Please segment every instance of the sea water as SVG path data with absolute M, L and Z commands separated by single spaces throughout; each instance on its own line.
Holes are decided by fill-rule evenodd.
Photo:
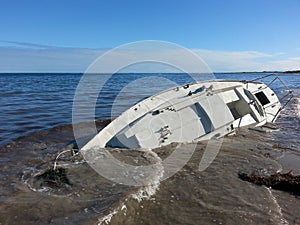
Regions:
M 52 169 L 56 155 L 60 152 L 74 147 L 74 139 L 72 127 L 72 107 L 74 95 L 82 74 L 0 74 L 0 116 L 1 120 L 0 131 L 0 183 L 0 224 L 181 224 L 300 224 L 300 218 L 298 214 L 300 203 L 299 197 L 292 194 L 245 182 L 238 178 L 238 173 L 245 172 L 250 173 L 254 171 L 268 175 L 278 171 L 287 172 L 291 169 L 300 176 L 300 118 L 299 114 L 300 96 L 300 75 L 290 74 L 280 74 L 281 78 L 294 92 L 294 97 L 281 113 L 276 123 L 277 129 L 270 133 L 263 133 L 245 128 L 238 130 L 236 135 L 224 138 L 218 155 L 206 170 L 200 171 L 198 167 L 208 142 L 198 143 L 192 158 L 178 173 L 166 180 L 160 181 L 163 169 L 157 173 L 157 182 L 141 187 L 128 186 L 116 183 L 103 177 L 94 171 L 80 155 L 65 154 L 57 163 L 59 168 L 64 168 L 68 183 L 52 184 L 41 178 L 41 174 Z M 93 84 L 89 84 L 86 96 L 87 100 L 96 98 L 95 117 L 99 131 L 124 110 L 142 99 L 172 86 L 193 82 L 193 78 L 184 74 L 116 74 L 109 79 L 100 91 L 93 89 Z M 141 151 L 115 150 L 109 150 L 117 159 L 133 165 L 140 163 L 144 164 L 159 163 L 172 151 L 174 145 L 153 150 L 151 155 Z M 217 79 L 233 79 L 252 80 L 265 75 L 256 73 L 214 74 Z M 277 81 L 272 87 L 280 97 L 287 93 Z M 88 75 L 97 82 L 101 75 Z M 268 77 L 263 81 L 267 84 L 273 77 Z

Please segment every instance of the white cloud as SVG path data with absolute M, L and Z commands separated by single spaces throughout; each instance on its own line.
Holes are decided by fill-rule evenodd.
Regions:
M 214 71 L 246 71 L 261 70 L 262 65 L 261 64 L 257 59 L 268 58 L 272 57 L 271 55 L 263 53 L 253 51 L 239 52 L 219 51 L 201 50 L 194 50 L 199 56 L 203 58 L 212 69 Z
M 280 53 L 269 54 L 261 52 L 253 51 L 243 51 L 239 52 L 235 51 L 219 51 L 201 50 L 193 50 L 209 64 L 213 71 L 233 71 L 273 71 L 277 70 L 279 71 L 292 70 L 296 70 L 300 68 L 299 58 L 295 58 L 289 57 L 287 53 L 279 52 Z
M 294 57 L 292 58 L 288 58 L 284 60 L 278 60 L 270 62 L 270 68 L 278 68 L 278 70 L 284 70 L 282 71 L 291 70 L 300 70 L 300 57 Z
M 63 48 L 25 43 L 6 42 L 6 45 L 0 47 L 0 72 L 84 72 L 91 63 L 98 57 L 107 51 L 107 49 L 94 49 L 72 48 Z M 202 58 L 214 72 L 256 71 L 275 70 L 283 71 L 288 70 L 300 70 L 300 57 L 289 57 L 289 54 L 283 52 L 271 54 L 255 51 L 216 51 L 201 49 L 193 49 L 192 51 Z M 145 72 L 172 72 L 172 70 L 159 66 L 148 65 L 144 67 L 141 65 L 132 67 L 133 70 Z M 180 49 L 176 51 L 164 49 L 158 50 L 149 49 L 145 51 L 152 51 L 153 56 L 161 55 L 162 56 L 174 57 L 174 60 L 180 58 L 177 56 L 181 55 Z M 134 57 L 135 51 L 131 49 L 123 53 L 127 57 Z M 181 59 L 188 65 L 193 65 L 193 63 L 183 57 Z
M 89 65 L 95 59 L 105 51 L 102 50 L 78 49 L 57 48 L 53 49 L 34 49 L 14 48 L 10 48 L 2 47 L 0 50 L 0 72 L 81 72 L 85 70 Z

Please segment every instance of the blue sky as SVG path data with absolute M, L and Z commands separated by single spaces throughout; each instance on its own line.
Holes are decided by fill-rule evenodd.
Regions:
M 162 40 L 176 43 L 192 50 L 204 59 L 214 71 L 247 71 L 300 69 L 300 0 L 209 0 L 205 1 L 197 0 L 138 0 L 85 0 L 45 0 L 41 1 L 37 0 L 2 0 L 0 10 L 0 72 L 83 72 L 91 62 L 106 50 L 130 42 L 144 40 Z

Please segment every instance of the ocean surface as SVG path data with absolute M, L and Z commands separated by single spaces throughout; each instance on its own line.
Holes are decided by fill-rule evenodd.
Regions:
M 275 125 L 276 129 L 272 132 L 263 133 L 245 128 L 237 130 L 237 134 L 223 139 L 222 147 L 213 163 L 205 171 L 199 171 L 198 167 L 207 143 L 199 143 L 191 160 L 175 175 L 164 181 L 159 180 L 153 185 L 142 187 L 134 187 L 117 184 L 98 175 L 84 160 L 79 154 L 73 156 L 68 152 L 74 145 L 72 122 L 90 122 L 83 107 L 81 121 L 72 121 L 72 108 L 74 95 L 79 92 L 77 88 L 83 74 L 0 74 L 0 179 L 0 225 L 10 224 L 154 224 L 300 224 L 300 199 L 297 195 L 252 184 L 238 179 L 238 173 L 245 172 L 250 173 L 254 171 L 267 175 L 279 171 L 286 172 L 293 170 L 295 174 L 300 175 L 300 74 L 278 74 L 281 78 L 294 92 L 294 96 L 281 113 Z M 112 76 L 89 74 L 84 90 L 80 90 L 87 102 L 95 102 L 95 119 L 100 130 L 123 111 L 142 99 L 171 87 L 199 80 L 212 79 L 212 75 L 162 74 L 116 74 Z M 147 164 L 153 163 L 154 158 L 142 151 L 110 150 L 120 160 L 133 164 L 138 161 Z M 268 75 L 264 73 L 213 74 L 218 79 L 252 80 Z M 51 175 L 46 173 L 53 168 L 56 155 L 65 150 L 66 152 L 57 162 L 57 167 L 62 168 L 59 184 L 49 182 Z M 151 154 L 163 158 L 172 151 L 172 145 L 151 151 Z M 270 87 L 281 97 L 287 93 L 282 85 L 276 81 Z M 267 85 L 274 78 L 270 76 L 263 80 Z M 102 80 L 103 84 L 100 91 L 96 83 Z

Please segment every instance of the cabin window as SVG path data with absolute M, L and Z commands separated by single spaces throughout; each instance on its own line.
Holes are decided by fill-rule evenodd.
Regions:
M 263 106 L 271 102 L 269 100 L 267 97 L 264 93 L 265 92 L 259 92 L 255 94 L 256 97 Z

